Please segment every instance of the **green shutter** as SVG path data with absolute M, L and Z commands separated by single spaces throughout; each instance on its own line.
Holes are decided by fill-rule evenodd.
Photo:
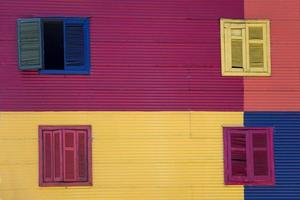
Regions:
M 19 69 L 22 70 L 28 70 L 41 69 L 42 67 L 42 54 L 41 33 L 41 23 L 40 19 L 36 18 L 32 18 L 34 19 L 19 19 L 18 22 L 18 40 L 19 62 Z

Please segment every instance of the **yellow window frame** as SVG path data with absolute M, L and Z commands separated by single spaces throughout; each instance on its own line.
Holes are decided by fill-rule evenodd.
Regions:
M 228 19 L 221 19 L 220 22 L 221 46 L 222 76 L 271 76 L 271 67 L 270 44 L 270 21 L 265 19 L 261 20 L 250 20 Z M 243 65 L 242 69 L 232 67 L 232 55 L 231 51 L 232 39 L 237 39 L 242 41 L 242 50 L 243 48 L 242 56 L 243 60 L 242 61 Z M 250 44 L 263 44 L 263 67 L 250 67 Z M 258 27 L 262 28 L 262 33 L 263 35 L 262 39 L 249 39 L 249 28 Z M 241 30 L 241 36 L 232 35 L 232 30 Z

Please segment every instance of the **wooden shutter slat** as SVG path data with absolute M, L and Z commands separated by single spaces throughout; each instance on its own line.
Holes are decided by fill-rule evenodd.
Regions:
M 77 132 L 77 136 L 78 146 L 77 144 L 78 150 L 78 179 L 81 181 L 87 181 L 88 177 L 88 168 L 87 163 L 88 165 L 88 160 L 87 149 L 88 151 L 87 131 L 82 130 L 78 130 Z
M 63 179 L 63 160 L 62 143 L 62 131 L 60 130 L 56 130 L 54 131 L 53 132 L 53 146 L 54 164 L 54 181 L 62 181 Z
M 40 19 L 36 18 L 34 19 L 19 19 L 18 22 L 18 36 L 19 58 L 19 69 L 22 70 L 28 70 L 41 69 L 42 67 L 42 58 L 41 31 L 41 24 Z
M 52 135 L 52 131 L 43 131 L 43 177 L 45 182 L 49 182 L 53 181 L 53 149 L 52 151 L 53 146 Z
M 247 161 L 246 142 L 246 135 L 243 133 L 232 133 L 230 134 L 230 138 L 231 156 L 232 176 L 246 177 L 247 175 Z M 235 149 L 237 147 L 240 149 Z
M 75 181 L 76 179 L 76 132 L 73 130 L 65 130 L 63 131 L 64 153 L 64 181 Z
M 268 151 L 260 150 L 254 150 L 253 154 L 254 172 L 254 176 L 267 176 L 269 175 L 268 156 Z
M 261 27 L 249 27 L 249 39 L 252 40 L 263 40 L 263 28 Z
M 269 176 L 270 171 L 269 160 L 268 138 L 268 134 L 267 130 L 254 130 L 251 132 L 252 136 L 252 141 L 253 161 L 253 175 L 255 179 L 255 176 Z
M 264 65 L 264 47 L 262 43 L 250 43 L 249 46 L 249 65 L 251 71 L 255 71 L 256 69 L 254 68 L 262 68 L 263 71 Z

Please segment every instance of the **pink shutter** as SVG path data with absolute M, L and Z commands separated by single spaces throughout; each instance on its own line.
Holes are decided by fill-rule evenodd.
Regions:
M 248 161 L 247 156 L 247 136 L 246 132 L 241 129 L 235 129 L 230 131 L 229 141 L 230 147 L 229 151 L 230 151 L 229 159 L 230 165 L 230 180 L 236 182 L 243 182 L 246 180 L 248 173 L 247 165 Z
M 60 130 L 56 130 L 54 131 L 53 132 L 53 146 L 54 164 L 54 181 L 62 181 L 63 179 L 63 160 L 62 141 L 62 131 Z
M 52 143 L 53 145 L 52 136 L 52 131 L 45 130 L 44 132 L 43 130 L 43 176 L 44 182 L 49 182 L 53 181 L 53 152 Z
M 76 181 L 76 132 L 73 130 L 67 130 L 67 129 L 63 131 L 63 140 L 64 146 L 63 144 L 64 151 L 63 149 L 64 157 L 64 181 Z
M 274 181 L 274 165 L 273 156 L 272 133 L 272 129 L 266 128 L 259 128 L 251 130 L 252 142 L 252 144 L 251 149 L 253 157 L 253 168 L 251 173 L 253 177 L 252 181 L 256 183 L 267 184 L 272 184 Z
M 248 173 L 247 162 L 248 164 L 247 143 L 247 136 L 246 132 L 242 129 L 236 128 L 224 128 L 224 157 L 225 183 L 228 184 L 241 184 L 246 181 L 246 180 Z
M 81 181 L 87 181 L 88 179 L 88 155 L 87 148 L 88 144 L 87 131 L 82 130 L 78 130 L 77 133 L 77 139 L 78 145 L 77 143 L 78 151 L 78 161 L 77 165 L 78 167 L 78 180 Z

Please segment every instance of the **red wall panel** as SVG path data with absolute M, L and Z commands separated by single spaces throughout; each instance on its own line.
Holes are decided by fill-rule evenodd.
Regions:
M 50 0 L 41 1 L 35 0 L 13 0 L 0 2 L 1 41 L 0 82 L 0 110 L 6 111 L 37 110 L 183 110 L 238 111 L 243 109 L 243 77 L 221 77 L 220 52 L 219 18 L 223 17 L 232 18 L 243 18 L 243 0 L 237 0 L 183 1 L 179 0 L 167 1 L 155 0 L 151 1 L 135 0 L 113 1 L 80 0 L 76 1 Z M 17 48 L 16 19 L 27 17 L 43 17 L 46 16 L 90 16 L 91 54 L 91 75 L 40 75 L 36 72 L 22 72 L 17 70 Z
M 252 111 L 300 111 L 300 67 L 299 69 L 300 58 L 299 54 L 300 50 L 300 14 L 299 7 L 300 5 L 298 0 L 287 0 L 283 1 L 279 0 L 245 0 L 245 18 L 257 18 L 270 19 L 271 23 L 271 51 L 272 73 L 272 77 L 261 77 L 257 78 L 251 77 L 246 77 L 244 83 L 245 110 Z

